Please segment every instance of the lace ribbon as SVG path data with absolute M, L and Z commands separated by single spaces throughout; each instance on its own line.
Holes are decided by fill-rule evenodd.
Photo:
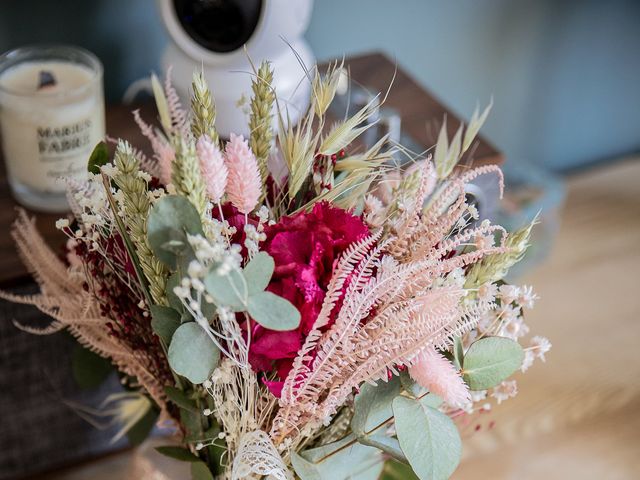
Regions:
M 268 480 L 293 480 L 293 475 L 289 472 L 276 448 L 270 439 L 267 433 L 260 430 L 245 433 L 240 439 L 238 451 L 234 460 L 232 470 L 232 480 L 244 480 L 254 478 L 253 475 L 264 476 L 268 476 Z

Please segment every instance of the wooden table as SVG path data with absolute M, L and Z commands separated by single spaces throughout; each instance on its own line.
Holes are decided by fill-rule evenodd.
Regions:
M 354 82 L 365 87 L 371 92 L 386 91 L 395 73 L 395 81 L 388 97 L 386 105 L 398 111 L 402 118 L 402 130 L 421 146 L 429 146 L 435 143 L 439 123 L 446 114 L 448 121 L 449 135 L 453 135 L 458 126 L 457 116 L 421 87 L 408 75 L 382 54 L 372 54 L 348 59 L 347 64 Z M 28 285 L 32 282 L 15 252 L 15 248 L 9 232 L 16 214 L 15 209 L 16 205 L 10 194 L 3 168 L 0 172 L 0 288 L 13 288 Z M 136 107 L 116 106 L 107 108 L 107 131 L 110 136 L 125 138 L 135 145 L 144 148 L 146 142 L 141 136 L 129 112 Z M 104 478 L 124 478 L 123 470 L 118 468 L 128 462 L 126 456 L 111 456 L 102 463 L 92 464 L 85 469 L 76 470 L 76 473 L 64 473 L 58 477 L 48 474 L 42 478 L 100 478 L 99 472 L 104 472 Z M 54 224 L 59 215 L 34 214 L 38 225 L 51 245 L 60 245 L 64 238 L 55 230 Z M 474 163 L 498 163 L 502 161 L 502 154 L 481 137 L 474 151 Z M 68 429 L 61 432 L 59 425 L 54 434 L 44 422 L 39 422 L 23 434 L 27 436 L 43 436 L 47 439 L 66 437 L 70 434 Z M 51 355 L 57 359 L 49 368 L 57 368 L 59 377 L 68 378 L 72 373 L 61 372 L 69 356 L 67 351 L 65 355 Z M 36 336 L 20 337 L 20 342 L 29 346 L 31 353 L 22 353 L 25 357 L 33 354 L 33 350 L 42 349 L 35 342 Z M 15 339 L 8 340 L 12 335 L 17 337 L 12 326 L 7 324 L 8 331 L 4 338 L 0 334 L 0 349 L 4 348 L 2 341 L 15 343 Z M 142 106 L 143 116 L 149 121 L 155 117 L 154 108 L 147 104 Z M 51 464 L 57 460 L 48 450 L 36 453 L 39 458 L 51 457 Z M 13 317 L 16 311 L 10 309 L 27 307 L 11 307 L 4 316 Z M 20 383 L 21 377 L 7 381 L 8 385 Z M 52 342 L 51 338 L 37 338 L 41 342 L 45 341 Z M 14 405 L 15 409 L 25 409 L 25 405 Z M 12 415 L 10 409 L 1 415 Z M 12 318 L 1 318 L 4 323 Z M 76 415 L 68 410 L 66 415 Z M 0 479 L 3 473 L 0 463 Z
M 518 375 L 520 395 L 498 407 L 492 415 L 497 424 L 493 430 L 478 433 L 465 441 L 465 461 L 454 476 L 455 480 L 493 479 L 498 480 L 571 479 L 592 480 L 628 480 L 640 478 L 640 350 L 640 296 L 638 283 L 640 279 L 640 156 L 600 167 L 571 177 L 567 182 L 568 194 L 559 234 L 550 256 L 542 266 L 526 275 L 522 282 L 533 285 L 541 298 L 527 320 L 533 331 L 548 336 L 553 345 L 545 363 L 537 363 L 524 375 Z
M 522 279 L 534 285 L 541 298 L 527 320 L 534 331 L 549 336 L 554 345 L 546 363 L 536 363 L 525 376 L 518 375 L 520 394 L 494 410 L 495 428 L 475 434 L 464 442 L 464 459 L 452 480 L 571 480 L 630 480 L 640 478 L 640 457 L 637 452 L 640 424 L 640 296 L 637 283 L 640 277 L 640 158 L 595 169 L 572 177 L 567 182 L 568 196 L 559 234 L 551 255 L 543 265 Z M 78 480 L 88 478 L 96 480 L 129 479 L 135 457 L 132 452 L 124 452 L 87 465 L 47 476 L 47 480 Z

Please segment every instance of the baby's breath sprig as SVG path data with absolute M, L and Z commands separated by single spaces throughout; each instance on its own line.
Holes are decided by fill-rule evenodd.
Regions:
M 165 288 L 166 282 L 166 272 L 164 266 L 152 253 L 147 237 L 147 219 L 150 208 L 150 202 L 147 192 L 148 188 L 147 183 L 140 175 L 140 163 L 129 143 L 124 141 L 119 141 L 116 151 L 114 161 L 117 171 L 113 177 L 114 181 L 123 195 L 123 206 L 126 217 L 126 224 L 137 253 L 140 266 L 149 283 L 149 292 L 154 302 L 161 305 L 166 304 Z
M 272 120 L 272 109 L 275 97 L 271 84 L 273 79 L 273 72 L 268 61 L 263 61 L 260 66 L 252 83 L 253 96 L 250 103 L 251 111 L 249 122 L 250 134 L 250 146 L 258 162 L 261 177 L 264 185 L 268 172 L 267 163 L 271 147 L 273 137 Z
M 176 149 L 176 155 L 172 165 L 172 181 L 177 193 L 189 199 L 196 208 L 202 218 L 206 218 L 207 203 L 206 194 L 206 187 L 201 170 L 195 147 L 192 141 L 177 138 L 175 147 Z
M 191 100 L 191 105 L 193 116 L 191 126 L 191 130 L 196 140 L 205 134 L 216 144 L 219 142 L 219 137 L 215 127 L 216 111 L 214 99 L 202 72 L 194 72 L 192 83 L 193 94 Z

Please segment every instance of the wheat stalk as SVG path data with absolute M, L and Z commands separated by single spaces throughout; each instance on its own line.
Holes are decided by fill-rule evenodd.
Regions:
M 268 173 L 267 163 L 271 147 L 273 137 L 272 120 L 272 109 L 275 98 L 275 95 L 271 84 L 273 80 L 273 71 L 268 62 L 264 61 L 260 66 L 252 83 L 253 97 L 251 101 L 251 112 L 249 121 L 250 135 L 250 146 L 257 160 L 263 185 L 267 177 Z
M 123 208 L 127 219 L 126 223 L 129 229 L 130 236 L 135 246 L 141 268 L 149 284 L 149 292 L 154 302 L 158 304 L 166 304 L 165 288 L 166 282 L 166 272 L 163 265 L 153 254 L 147 239 L 147 219 L 150 208 L 150 203 L 147 193 L 147 182 L 139 176 L 140 169 L 139 161 L 134 154 L 132 147 L 128 142 L 119 141 L 114 158 L 114 162 L 119 172 L 114 177 L 114 181 L 123 194 Z
M 206 135 L 217 145 L 219 142 L 219 137 L 215 127 L 216 111 L 215 102 L 202 72 L 198 73 L 194 73 L 192 83 L 193 94 L 191 100 L 192 117 L 191 126 L 191 131 L 196 139 Z
M 172 181 L 177 193 L 189 199 L 204 220 L 206 217 L 207 204 L 206 193 L 206 187 L 195 148 L 192 141 L 187 140 L 183 138 L 176 138 L 176 157 L 172 164 Z

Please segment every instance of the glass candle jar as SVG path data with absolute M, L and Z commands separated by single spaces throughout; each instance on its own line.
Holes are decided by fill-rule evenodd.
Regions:
M 9 184 L 16 199 L 25 206 L 38 210 L 52 212 L 62 212 L 68 209 L 65 193 L 65 178 L 83 179 L 87 174 L 87 162 L 93 147 L 105 137 L 105 122 L 102 65 L 95 55 L 81 48 L 69 46 L 32 46 L 17 49 L 0 56 L 0 131 L 2 138 L 2 151 L 6 166 Z

